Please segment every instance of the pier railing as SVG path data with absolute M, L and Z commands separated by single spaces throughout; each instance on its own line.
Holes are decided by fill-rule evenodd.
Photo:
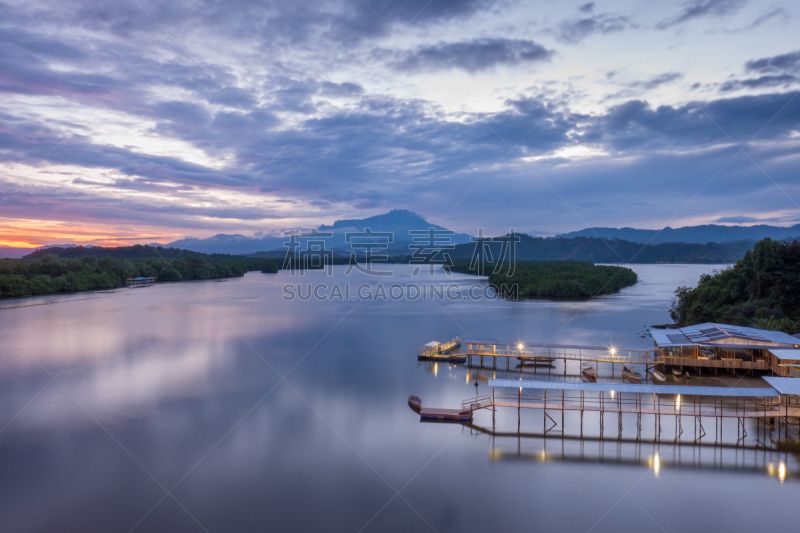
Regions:
M 520 393 L 496 392 L 491 400 L 491 406 L 574 411 L 587 411 L 617 413 L 637 413 L 648 414 L 709 417 L 754 418 L 788 416 L 799 416 L 800 410 L 796 405 L 791 407 L 773 397 L 723 397 L 667 395 L 643 393 L 615 393 L 582 391 L 579 395 L 575 393 L 555 392 L 538 394 Z M 469 403 L 472 399 L 463 401 L 462 406 Z
M 472 356 L 511 357 L 522 359 L 566 359 L 592 362 L 592 361 L 613 363 L 652 364 L 663 362 L 663 359 L 658 351 L 634 351 L 616 352 L 580 349 L 541 347 L 536 346 L 521 348 L 502 348 L 472 345 L 474 347 L 462 347 L 457 353 Z

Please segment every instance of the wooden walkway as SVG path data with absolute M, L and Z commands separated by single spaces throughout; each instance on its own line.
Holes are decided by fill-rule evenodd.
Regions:
M 660 348 L 640 349 L 571 345 L 532 345 L 491 340 L 460 339 L 458 336 L 437 344 L 430 343 L 418 350 L 418 359 L 451 362 L 466 362 L 470 367 L 477 366 L 484 367 L 484 357 L 492 359 L 491 367 L 497 369 L 497 359 L 506 358 L 506 369 L 510 368 L 510 359 L 516 359 L 521 362 L 548 363 L 563 359 L 565 373 L 567 361 L 634 365 L 644 365 L 648 372 L 657 365 L 734 370 L 755 370 L 766 371 L 770 370 L 768 361 L 759 359 L 750 361 L 731 357 L 711 359 L 696 357 L 676 357 L 664 355 Z

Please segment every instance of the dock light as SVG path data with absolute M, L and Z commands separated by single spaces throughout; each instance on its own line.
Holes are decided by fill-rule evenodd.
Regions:
M 611 355 L 615 355 L 616 352 L 616 348 L 612 347 L 609 351 L 610 351 Z
M 611 398 L 614 399 L 615 395 L 615 391 L 611 390 L 610 393 Z
M 522 350 L 524 347 L 525 346 L 521 343 L 518 344 L 518 349 Z
M 679 407 L 680 407 L 681 400 L 681 396 L 682 395 L 678 394 L 676 396 L 676 406 Z
M 653 459 L 653 467 L 656 477 L 658 477 L 660 470 L 660 460 L 659 455 L 660 454 L 656 453 Z
M 779 463 L 778 472 L 778 478 L 782 484 L 786 477 L 786 468 L 785 463 L 781 462 Z

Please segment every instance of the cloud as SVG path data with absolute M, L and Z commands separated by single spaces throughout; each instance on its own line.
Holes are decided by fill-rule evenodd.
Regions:
M 624 16 L 609 14 L 599 14 L 591 16 L 567 20 L 560 23 L 555 36 L 562 42 L 570 44 L 575 44 L 580 42 L 591 35 L 600 34 L 606 34 L 618 32 L 625 30 L 630 24 L 629 19 Z M 583 9 L 587 5 L 581 6 L 581 11 L 586 12 L 592 12 Z
M 555 53 L 530 40 L 515 40 L 499 38 L 486 38 L 452 43 L 440 43 L 430 46 L 421 47 L 411 52 L 399 53 L 399 58 L 389 63 L 393 69 L 404 72 L 433 71 L 447 69 L 460 69 L 469 72 L 484 70 L 501 65 L 515 65 L 526 63 L 548 61 Z
M 726 223 L 748 223 L 759 222 L 760 220 L 754 217 L 746 216 L 728 216 L 724 217 L 719 217 L 715 219 L 715 222 Z
M 667 72 L 651 77 L 650 79 L 642 81 L 636 81 L 628 83 L 627 86 L 631 88 L 639 88 L 647 90 L 653 89 L 665 84 L 669 84 L 682 78 L 683 74 L 676 72 Z
M 667 29 L 693 20 L 698 18 L 709 17 L 721 17 L 730 15 L 736 13 L 746 4 L 747 0 L 693 0 L 684 3 L 684 8 L 681 13 L 672 18 L 664 20 L 655 26 L 659 29 Z
M 756 89 L 783 86 L 787 86 L 799 81 L 795 76 L 788 74 L 781 74 L 779 75 L 767 75 L 749 79 L 738 79 L 726 81 L 720 86 L 719 91 L 724 92 L 741 89 Z
M 800 69 L 800 50 L 775 56 L 748 61 L 745 64 L 746 71 L 763 73 L 770 72 L 794 72 Z
M 745 65 L 745 71 L 752 73 L 758 73 L 763 74 L 757 78 L 743 79 L 735 79 L 727 81 L 720 85 L 719 91 L 724 92 L 741 89 L 757 89 L 788 86 L 799 81 L 796 74 L 800 74 L 800 51 L 788 53 L 760 59 L 747 61 Z

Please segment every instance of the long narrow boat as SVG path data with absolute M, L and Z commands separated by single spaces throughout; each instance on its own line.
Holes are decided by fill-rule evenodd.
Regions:
M 555 357 L 549 357 L 546 356 L 542 357 L 517 357 L 521 364 L 540 365 L 552 365 L 555 360 Z
M 586 362 L 581 362 L 581 371 L 584 376 L 591 380 L 596 380 L 596 370 L 590 363 Z
M 655 380 L 660 382 L 664 382 L 666 381 L 666 377 L 661 372 L 657 371 L 654 371 L 652 375 Z
M 632 368 L 623 365 L 622 375 L 623 377 L 636 382 L 640 382 L 642 378 L 641 374 Z

